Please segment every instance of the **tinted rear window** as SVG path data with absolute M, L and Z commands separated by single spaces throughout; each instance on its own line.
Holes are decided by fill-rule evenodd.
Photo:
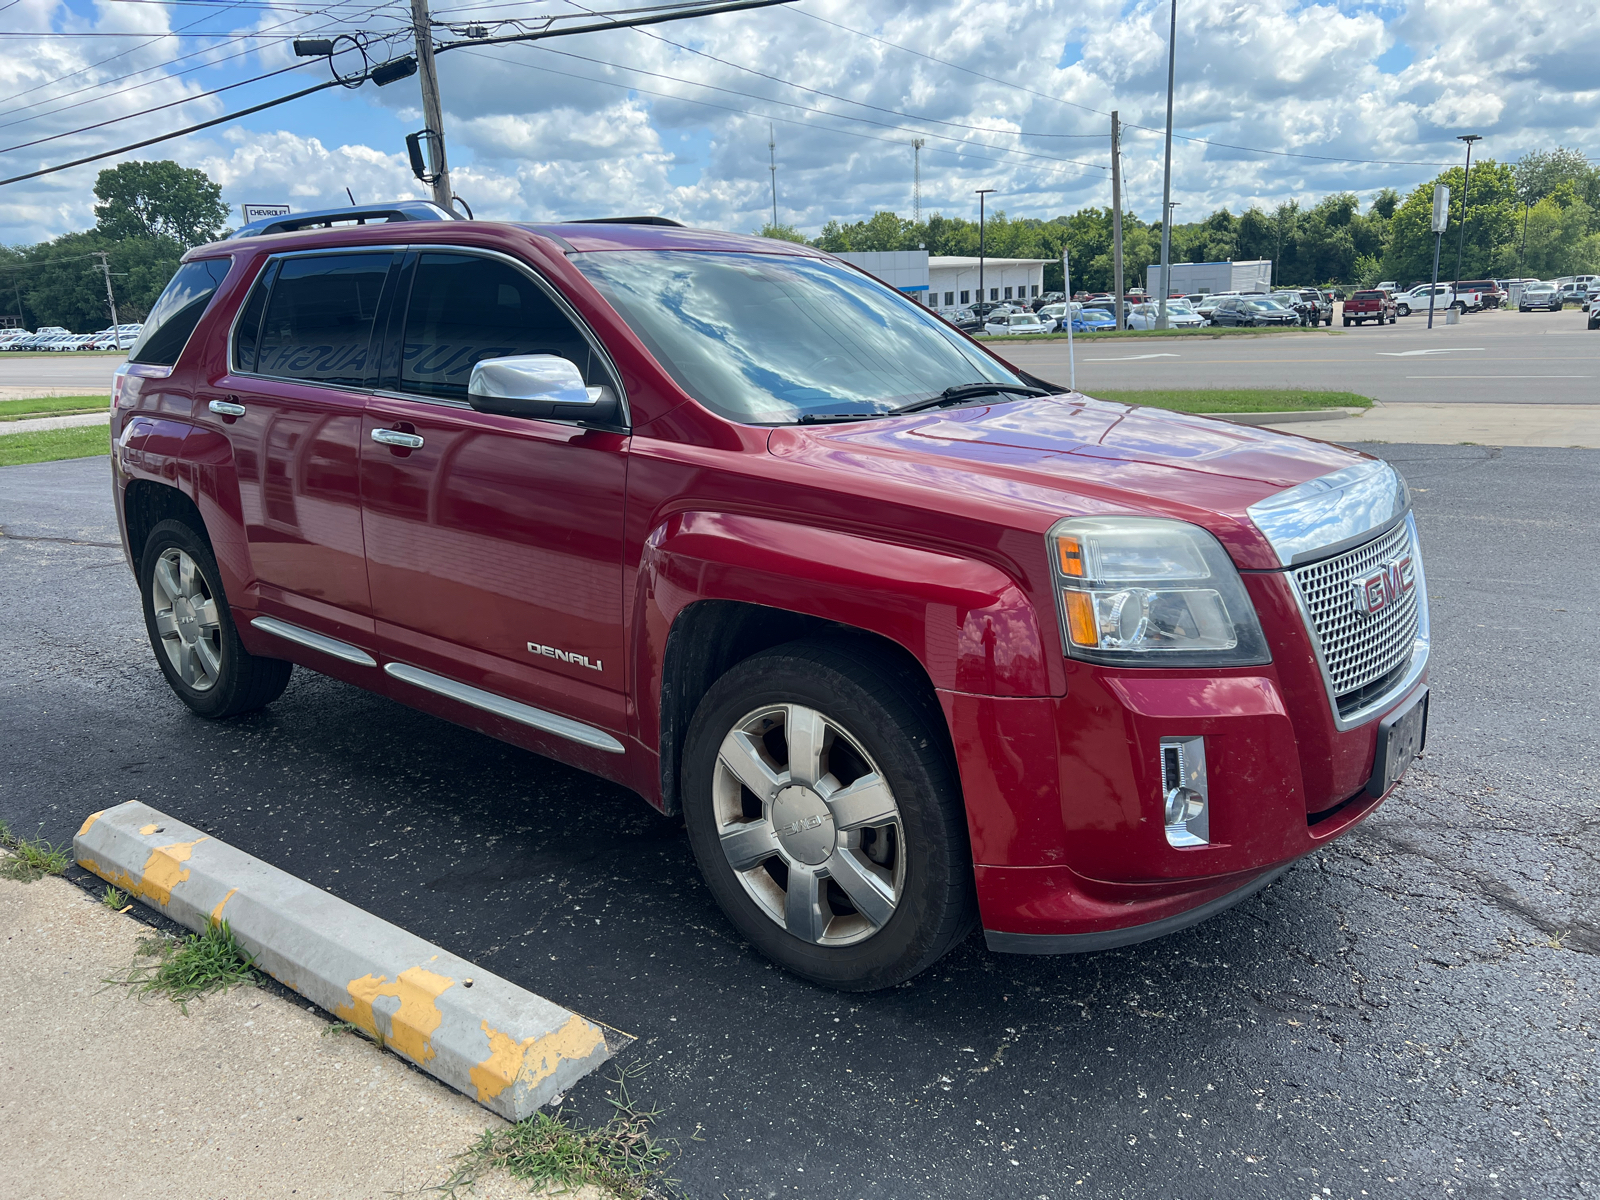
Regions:
M 174 365 L 231 266 L 231 257 L 198 260 L 181 265 L 158 299 L 129 355 L 129 362 L 166 366 Z
M 271 288 L 259 336 L 259 356 L 255 370 L 263 375 L 333 384 L 360 385 L 368 382 L 372 332 L 381 294 L 393 254 L 384 252 L 292 257 L 281 262 Z
M 1365 299 L 1380 299 L 1384 298 L 1385 293 L 1377 291 L 1361 291 L 1355 293 L 1353 298 L 1358 300 Z

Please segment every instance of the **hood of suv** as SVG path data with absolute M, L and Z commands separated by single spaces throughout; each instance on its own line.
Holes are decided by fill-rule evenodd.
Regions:
M 1061 516 L 1124 513 L 1168 516 L 1198 524 L 1215 534 L 1242 568 L 1274 569 L 1278 559 L 1245 513 L 1250 505 L 1281 490 L 1349 466 L 1368 457 L 1335 445 L 1190 414 L 1107 402 L 1072 394 L 948 409 L 834 426 L 783 426 L 772 431 L 768 451 L 776 456 L 937 493 L 944 512 L 1005 507 L 1009 522 L 1042 532 Z

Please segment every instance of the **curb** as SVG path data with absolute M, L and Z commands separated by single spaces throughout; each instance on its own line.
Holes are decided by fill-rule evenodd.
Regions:
M 37 417 L 0 421 L 0 436 L 78 427 L 109 425 L 109 412 Z
M 1277 425 L 1290 423 L 1340 420 L 1358 416 L 1368 410 L 1346 407 L 1319 410 L 1295 410 L 1278 412 L 1210 413 L 1197 414 L 1216 418 L 1239 424 L 1252 426 Z
M 611 1054 L 600 1026 L 233 847 L 138 802 L 130 801 L 88 817 L 72 843 L 78 864 L 194 931 L 223 920 L 262 971 L 328 1012 L 363 1029 L 379 1043 L 508 1120 L 522 1120 L 608 1060 Z

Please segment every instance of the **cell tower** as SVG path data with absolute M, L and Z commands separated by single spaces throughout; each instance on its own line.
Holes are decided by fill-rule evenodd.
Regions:
M 772 211 L 772 225 L 775 230 L 778 224 L 776 192 L 775 139 L 774 126 L 769 121 L 769 169 L 771 173 Z
M 921 223 L 920 157 L 920 151 L 925 143 L 925 139 L 919 138 L 912 142 L 914 153 L 914 221 L 917 225 Z

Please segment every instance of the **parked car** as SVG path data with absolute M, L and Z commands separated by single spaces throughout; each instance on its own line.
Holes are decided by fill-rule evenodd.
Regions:
M 1595 312 L 1597 304 L 1600 304 L 1600 285 L 1591 285 L 1586 294 L 1585 301 L 1583 307 L 1583 311 L 1591 313 Z
M 1557 290 L 1561 304 L 1582 304 L 1586 298 L 1588 289 L 1588 284 L 1578 279 L 1570 279 L 1565 281 L 1558 282 Z
M 987 334 L 1005 336 L 1044 334 L 1049 330 L 1036 313 L 1029 311 L 1007 313 L 1003 315 L 993 313 L 986 319 L 984 330 Z
M 1115 316 L 1110 310 L 1086 306 L 1077 309 L 1073 314 L 1071 327 L 1073 332 L 1096 332 L 1115 331 L 1117 327 Z
M 1200 328 L 1205 322 L 1186 300 L 1168 300 L 1168 329 Z M 1134 306 L 1128 317 L 1128 327 L 1132 329 L 1151 330 L 1156 328 L 1159 317 L 1159 302 L 1147 302 Z
M 1270 298 L 1295 311 L 1304 325 L 1313 326 L 1320 324 L 1332 325 L 1333 307 L 1316 289 L 1302 289 L 1284 290 L 1271 293 Z
M 1490 279 L 1462 281 L 1454 285 L 1457 294 L 1475 294 L 1479 296 L 1479 307 L 1486 309 L 1503 307 L 1508 293 L 1494 280 Z
M 1347 327 L 1353 323 L 1360 325 L 1372 320 L 1380 325 L 1386 322 L 1393 324 L 1398 320 L 1398 308 L 1395 300 L 1388 291 L 1380 289 L 1357 290 L 1344 304 L 1342 312 L 1342 324 Z
M 1047 306 L 1063 302 L 1066 298 L 1062 292 L 1056 291 L 1049 291 L 1034 299 L 1029 306 L 1037 313 Z
M 1222 300 L 1240 296 L 1239 292 L 1223 292 L 1221 293 L 1212 293 L 1205 295 L 1193 305 L 1195 311 L 1207 324 L 1211 323 L 1216 307 Z
M 1539 309 L 1550 311 L 1561 311 L 1564 306 L 1564 297 L 1553 282 L 1537 282 L 1524 285 L 1519 302 L 1519 311 L 1524 313 Z
M 1587 327 L 1591 331 L 1600 328 L 1600 285 L 1591 288 L 1587 294 L 1585 310 L 1588 314 Z
M 980 926 L 992 951 L 1054 954 L 1124 945 L 1184 927 L 1246 898 L 1374 813 L 1425 739 L 1430 631 L 1419 540 L 1404 482 L 1389 463 L 1324 442 L 1153 408 L 1096 401 L 1019 372 L 904 295 L 806 245 L 650 223 L 460 224 L 415 203 L 416 218 L 305 230 L 321 213 L 255 222 L 242 237 L 189 250 L 112 383 L 112 499 L 155 660 L 176 697 L 202 718 L 225 718 L 271 704 L 298 664 L 611 780 L 682 821 L 709 890 L 740 937 L 801 978 L 848 991 L 890 987 L 924 970 Z M 273 734 L 291 745 L 328 714 L 298 706 L 282 714 Z M 207 735 L 219 762 L 250 730 L 225 724 Z M 410 753 L 449 753 L 445 738 Z
M 1453 308 L 1463 312 L 1480 310 L 1492 304 L 1484 292 L 1477 290 L 1468 290 L 1469 284 L 1463 283 L 1459 292 L 1451 283 L 1421 284 L 1394 297 L 1397 316 L 1407 316 L 1414 312 L 1427 312 L 1430 306 L 1430 293 L 1432 297 L 1432 308 L 1437 314 Z
M 1295 325 L 1299 322 L 1299 316 L 1294 311 L 1269 298 L 1263 297 L 1232 296 L 1221 299 L 1211 313 L 1210 324 L 1221 326 L 1263 327 Z

